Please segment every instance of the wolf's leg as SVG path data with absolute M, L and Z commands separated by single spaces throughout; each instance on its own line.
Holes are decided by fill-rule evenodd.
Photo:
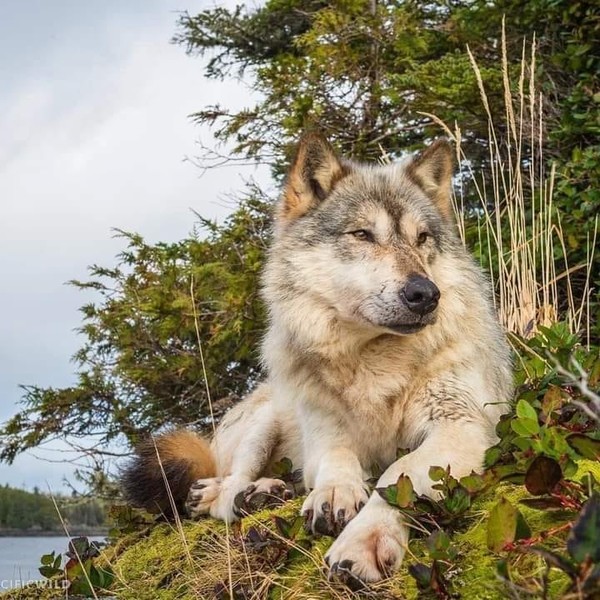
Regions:
M 368 491 L 364 481 L 366 474 L 363 470 L 359 460 L 343 430 L 330 415 L 311 410 L 301 419 L 304 438 L 304 479 L 307 489 L 312 489 L 302 507 L 302 513 L 312 531 L 328 535 L 337 535 L 345 526 L 348 521 L 354 518 L 368 500 Z
M 350 585 L 377 581 L 389 575 L 400 566 L 406 549 L 409 533 L 399 511 L 387 504 L 375 491 L 361 512 L 344 530 L 328 551 L 326 561 L 330 567 L 330 577 L 339 579 Z M 485 450 L 489 445 L 489 433 L 490 425 L 482 422 L 457 422 L 445 421 L 433 423 L 425 439 L 418 448 L 398 460 L 389 467 L 379 480 L 378 487 L 384 487 L 395 483 L 400 475 L 404 474 L 409 476 L 417 493 L 434 496 L 433 484 L 428 475 L 430 466 L 436 465 L 445 467 L 449 465 L 453 476 L 459 478 L 481 468 Z
M 251 396 L 238 407 L 232 408 L 232 414 L 227 416 L 217 432 L 213 445 L 217 459 L 218 477 L 197 480 L 191 487 L 186 503 L 186 511 L 193 518 L 208 514 L 216 518 L 230 522 L 239 518 L 242 514 L 260 506 L 261 501 L 266 503 L 273 502 L 278 498 L 285 500 L 287 495 L 286 485 L 282 480 L 261 478 L 272 457 L 281 436 L 280 422 L 276 416 L 269 398 Z

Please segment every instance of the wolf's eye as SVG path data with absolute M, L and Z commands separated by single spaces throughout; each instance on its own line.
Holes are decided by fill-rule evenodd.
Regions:
M 373 233 L 367 230 L 362 229 L 349 232 L 348 233 L 353 236 L 357 239 L 361 241 L 374 242 L 374 238 Z
M 424 231 L 419 234 L 417 238 L 417 245 L 423 245 L 429 238 L 429 233 Z

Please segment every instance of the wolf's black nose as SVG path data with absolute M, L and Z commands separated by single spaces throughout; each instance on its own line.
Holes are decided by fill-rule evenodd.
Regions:
M 410 310 L 420 315 L 424 315 L 433 311 L 437 306 L 440 296 L 440 292 L 436 285 L 430 280 L 422 276 L 414 274 L 409 277 L 403 289 L 400 294 L 403 301 Z

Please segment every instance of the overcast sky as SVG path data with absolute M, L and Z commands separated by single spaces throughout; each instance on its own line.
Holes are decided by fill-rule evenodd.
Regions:
M 0 422 L 15 413 L 20 396 L 19 384 L 62 387 L 75 381 L 70 358 L 81 342 L 73 331 L 80 323 L 78 307 L 91 298 L 63 284 L 72 278 L 85 278 L 87 264 L 112 265 L 123 243 L 112 238 L 111 227 L 137 231 L 152 241 L 173 241 L 186 236 L 194 222 L 191 209 L 216 218 L 226 215 L 224 195 L 242 187 L 244 178 L 266 179 L 265 172 L 230 167 L 200 175 L 198 169 L 184 159 L 197 153 L 197 139 L 211 144 L 210 133 L 194 125 L 187 116 L 205 105 L 218 102 L 240 106 L 247 103 L 247 90 L 242 86 L 203 80 L 201 59 L 186 56 L 183 48 L 169 44 L 179 11 L 197 12 L 215 2 L 183 0 L 107 0 L 88 2 L 77 0 L 19 0 L 0 4 Z M 13 466 L 0 465 L 0 484 L 61 489 L 61 479 L 72 471 L 67 465 L 44 462 L 30 454 L 20 457 Z

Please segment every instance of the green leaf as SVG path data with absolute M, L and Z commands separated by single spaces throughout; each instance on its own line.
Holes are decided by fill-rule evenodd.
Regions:
M 483 476 L 474 472 L 473 471 L 470 475 L 462 477 L 459 481 L 460 485 L 466 489 L 470 493 L 476 493 L 482 490 L 486 486 L 486 482 Z
M 407 508 L 412 505 L 417 498 L 413 488 L 412 483 L 409 477 L 405 475 L 401 475 L 398 479 L 396 483 L 384 488 L 376 488 L 376 490 L 387 503 L 393 506 L 401 508 Z
M 503 559 L 496 562 L 496 569 L 497 573 L 501 580 L 509 582 L 511 581 L 511 577 L 510 573 L 509 564 L 507 560 Z
M 285 538 L 290 539 L 290 534 L 291 524 L 285 519 L 277 515 L 273 517 L 277 529 L 281 535 Z
M 51 566 L 42 566 L 38 569 L 41 575 L 47 578 L 51 578 L 63 572 L 62 571 L 61 569 L 57 569 Z
M 90 567 L 89 578 L 90 582 L 93 588 L 98 589 L 106 590 L 110 588 L 114 580 L 114 575 L 111 571 L 104 568 L 100 568 L 93 565 Z
M 271 468 L 274 476 L 280 478 L 283 476 L 291 473 L 293 468 L 292 462 L 288 457 L 284 457 L 279 461 L 274 463 Z
M 538 418 L 537 414 L 534 408 L 524 399 L 520 399 L 517 404 L 516 409 L 516 414 L 519 418 L 524 419 L 528 419 L 535 420 L 537 423 Z
M 303 517 L 297 517 L 292 521 L 288 521 L 283 518 L 278 516 L 274 516 L 275 524 L 279 532 L 283 537 L 287 539 L 294 540 L 297 535 L 302 528 L 304 523 Z
M 447 472 L 443 467 L 439 466 L 431 466 L 429 469 L 429 478 L 433 481 L 440 481 L 446 476 Z
M 422 563 L 412 563 L 408 568 L 410 575 L 416 580 L 417 586 L 420 590 L 427 590 L 430 586 L 432 576 L 431 572 L 431 568 L 426 565 Z
M 485 454 L 484 463 L 484 467 L 488 468 L 492 467 L 502 456 L 502 449 L 498 446 L 494 446 L 487 449 Z
M 567 540 L 567 549 L 569 553 L 577 562 L 581 563 L 588 558 L 593 562 L 600 562 L 600 494 L 594 493 L 590 499 L 586 502 L 581 511 L 577 520 L 572 528 Z
M 540 455 L 535 458 L 527 470 L 525 477 L 525 485 L 528 491 L 533 495 L 538 496 L 551 493 L 563 476 L 561 468 L 557 461 L 544 455 Z
M 54 562 L 55 557 L 55 553 L 53 552 L 50 554 L 46 554 L 42 556 L 40 560 L 42 565 L 49 566 L 53 564 Z
M 487 530 L 487 547 L 494 552 L 500 552 L 509 543 L 530 535 L 530 530 L 525 520 L 519 511 L 505 498 L 501 498 L 499 502 L 493 507 L 489 514 Z
M 411 505 L 414 501 L 416 497 L 411 480 L 408 476 L 401 475 L 396 484 L 396 504 L 401 508 L 405 508 Z
M 456 551 L 451 546 L 449 537 L 445 531 L 440 529 L 432 532 L 427 539 L 427 546 L 430 557 L 435 560 L 446 560 L 451 559 L 456 556 Z
M 487 483 L 491 483 L 495 481 L 501 481 L 508 480 L 513 481 L 513 479 L 522 477 L 518 467 L 514 464 L 509 464 L 505 465 L 498 465 L 486 471 L 483 476 Z
M 540 441 L 542 449 L 545 454 L 557 459 L 564 454 L 569 453 L 570 449 L 566 441 L 565 436 L 567 432 L 564 429 L 555 427 L 545 427 L 541 429 Z
M 396 485 L 391 485 L 384 488 L 375 488 L 375 490 L 386 502 L 392 506 L 397 507 L 396 500 Z
M 592 460 L 600 460 L 600 440 L 593 439 L 586 435 L 574 433 L 568 436 L 566 440 L 570 447 L 583 457 Z
M 293 522 L 289 530 L 289 534 L 291 539 L 295 539 L 298 534 L 302 529 L 304 525 L 304 519 L 302 516 L 298 516 Z
M 519 418 L 511 421 L 511 427 L 519 436 L 526 437 L 530 437 L 531 435 L 535 435 L 540 432 L 540 427 L 538 422 L 536 418 L 536 420 L 525 418 Z
M 471 497 L 467 490 L 461 486 L 457 486 L 444 500 L 444 504 L 449 512 L 453 514 L 462 514 L 470 508 L 471 504 Z
M 525 539 L 530 538 L 532 533 L 530 528 L 522 513 L 517 509 L 517 521 L 515 535 L 515 540 Z
M 68 548 L 67 555 L 71 557 L 71 558 L 76 557 L 79 559 L 85 559 L 87 555 L 90 545 L 89 540 L 85 537 L 80 537 L 72 538 L 69 543 Z
M 512 440 L 513 444 L 523 452 L 529 450 L 533 445 L 533 440 L 529 437 L 517 437 Z

